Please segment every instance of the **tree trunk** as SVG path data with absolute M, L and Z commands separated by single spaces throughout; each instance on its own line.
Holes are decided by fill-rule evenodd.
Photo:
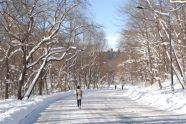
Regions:
M 24 65 L 23 70 L 20 76 L 18 83 L 18 88 L 17 97 L 20 101 L 22 98 L 22 89 L 24 82 L 25 75 L 26 71 L 26 67 Z
M 9 70 L 10 72 L 9 67 L 9 58 L 11 50 L 11 47 L 9 47 L 7 53 L 5 60 L 6 71 L 6 75 L 5 80 L 6 78 L 5 83 L 5 99 L 8 99 L 9 97 L 9 85 L 10 81 L 9 83 L 10 79 L 9 80 L 10 76 L 10 74 Z
M 5 87 L 5 99 L 8 99 L 9 97 L 9 82 L 10 84 L 9 79 L 9 65 L 8 58 L 6 58 L 6 74 Z
M 9 97 L 9 93 L 8 88 L 9 90 L 9 85 L 5 80 L 5 99 L 8 99 Z
M 89 73 L 88 78 L 89 76 L 88 87 L 86 88 L 90 89 L 91 79 L 92 81 L 91 77 L 92 73 L 91 66 L 89 69 Z
M 39 83 L 39 95 L 42 95 L 43 84 L 43 80 L 41 79 Z
M 34 87 L 36 83 L 40 77 L 41 74 L 47 62 L 47 59 L 44 59 L 42 64 L 37 73 L 31 84 L 26 92 L 24 96 L 26 100 L 28 98 L 29 98 Z

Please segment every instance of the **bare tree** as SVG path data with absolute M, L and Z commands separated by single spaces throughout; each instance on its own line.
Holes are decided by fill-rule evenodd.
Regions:
M 164 80 L 169 72 L 169 67 L 172 66 L 175 74 L 181 84 L 182 88 L 184 88 L 183 84 L 185 83 L 185 71 L 184 73 L 185 68 L 184 61 L 185 61 L 183 53 L 184 41 L 184 20 L 184 16 L 182 16 L 184 12 L 185 4 L 172 4 L 167 1 L 155 0 L 157 1 L 151 1 L 147 0 L 137 1 L 134 0 L 135 4 L 131 4 L 129 8 L 120 10 L 121 13 L 129 15 L 130 20 L 128 23 L 129 27 L 127 30 L 123 29 L 123 33 L 124 37 L 130 37 L 123 39 L 124 43 L 127 40 L 133 42 L 132 40 L 143 43 L 147 40 L 147 53 L 142 48 L 136 47 L 141 50 L 143 54 L 142 55 L 148 54 L 151 59 L 147 65 L 151 65 L 150 69 L 152 74 L 151 83 L 153 79 L 158 82 L 161 89 L 161 80 Z M 171 26 L 172 38 L 171 36 L 173 51 L 173 62 L 171 66 L 170 64 L 171 58 L 169 54 L 170 26 Z M 145 59 L 141 58 L 139 59 L 143 62 L 145 62 Z M 143 70 L 141 66 L 138 70 Z M 171 23 L 168 22 L 170 17 Z M 127 49 L 125 45 L 123 49 Z M 135 55 L 138 53 L 134 51 Z M 135 33 L 135 37 L 132 35 Z M 140 64 L 140 62 L 137 63 Z M 135 63 L 130 63 L 133 64 Z

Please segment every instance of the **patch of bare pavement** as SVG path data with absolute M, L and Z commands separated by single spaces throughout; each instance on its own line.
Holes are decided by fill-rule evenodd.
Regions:
M 82 105 L 82 109 L 78 109 L 76 105 L 75 95 L 69 97 L 64 99 L 62 99 L 53 103 L 49 106 L 42 112 L 38 114 L 39 116 L 36 121 L 35 124 L 186 124 L 186 115 L 181 115 L 169 112 L 162 111 L 155 108 L 144 105 L 141 105 L 132 100 L 124 95 L 125 94 L 125 90 L 107 90 L 103 89 L 105 90 L 96 90 L 92 92 L 84 92 L 83 97 Z

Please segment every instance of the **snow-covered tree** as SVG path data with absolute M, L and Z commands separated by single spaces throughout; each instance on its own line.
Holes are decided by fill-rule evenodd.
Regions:
M 87 51 L 89 54 L 98 52 L 98 48 L 95 47 L 104 45 L 104 36 L 97 36 L 102 33 L 101 27 L 89 20 L 86 14 L 87 0 L 59 0 L 53 1 L 37 0 L 21 1 L 23 0 L 11 1 L 3 0 L 0 4 L 0 19 L 1 33 L 0 31 L 1 38 L 0 45 L 1 65 L 7 65 L 5 66 L 1 66 L 2 69 L 6 70 L 1 79 L 1 81 L 5 82 L 2 88 L 6 96 L 12 91 L 11 95 L 15 95 L 16 90 L 18 99 L 29 98 L 31 94 L 42 94 L 44 89 L 47 93 L 49 92 L 69 89 L 77 85 L 76 81 L 78 76 L 77 70 L 81 70 L 85 66 L 83 62 L 80 67 L 78 65 L 80 58 L 86 59 L 82 55 Z M 89 56 L 88 60 L 93 63 L 96 57 Z M 9 88 L 10 82 L 9 78 L 13 80 Z M 94 49 L 88 49 L 92 45 Z M 85 35 L 89 33 L 92 36 Z M 88 44 L 91 40 L 92 44 Z
M 185 84 L 185 55 L 184 50 L 185 44 L 185 26 L 184 28 L 185 22 L 185 4 L 170 3 L 169 1 L 156 0 L 152 1 L 146 0 L 140 1 L 135 1 L 135 4 L 130 4 L 130 6 L 123 8 L 119 11 L 123 14 L 127 14 L 130 21 L 128 22 L 129 28 L 123 30 L 124 37 L 130 35 L 127 37 L 132 37 L 136 41 L 142 43 L 146 43 L 147 50 L 145 51 L 141 46 L 136 48 L 143 50 L 144 54 L 142 58 L 139 59 L 143 61 L 144 55 L 149 55 L 149 60 L 147 64 L 150 68 L 149 67 L 150 72 L 148 72 L 155 81 L 159 82 L 161 88 L 160 80 L 164 80 L 167 76 L 170 71 L 170 52 L 169 54 L 170 48 L 170 32 L 172 35 L 171 39 L 173 51 L 173 61 L 172 66 L 175 74 L 183 88 L 184 88 L 183 84 Z M 124 43 L 125 41 L 130 39 L 123 39 Z M 125 50 L 125 43 L 123 46 Z M 134 36 L 134 32 L 137 34 Z M 131 42 L 135 41 L 130 40 Z M 127 34 L 126 36 L 126 32 L 128 32 Z

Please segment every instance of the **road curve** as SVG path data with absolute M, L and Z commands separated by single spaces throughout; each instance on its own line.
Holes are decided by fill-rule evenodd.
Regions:
M 123 95 L 125 92 L 125 90 L 119 90 L 106 89 L 102 90 L 96 90 L 92 92 L 84 92 L 83 96 L 82 105 L 82 109 L 78 109 L 76 105 L 75 95 L 66 98 L 61 100 L 57 101 L 49 106 L 42 112 L 40 113 L 38 118 L 36 122 L 33 124 L 121 124 L 176 124 L 186 124 L 186 117 L 185 115 L 181 115 L 173 114 L 169 112 L 165 112 L 145 105 L 141 105 L 137 103 L 129 98 Z

